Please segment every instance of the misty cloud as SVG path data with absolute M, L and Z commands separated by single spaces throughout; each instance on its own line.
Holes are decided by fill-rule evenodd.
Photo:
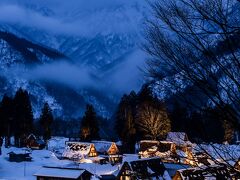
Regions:
M 70 87 L 71 88 L 76 89 L 89 87 L 94 88 L 99 87 L 99 85 L 97 81 L 92 77 L 89 70 L 85 67 L 79 67 L 73 64 L 66 62 L 54 62 L 56 63 L 45 64 L 32 67 L 28 68 L 24 66 L 13 66 L 10 68 L 6 70 L 1 70 L 0 74 L 6 77 L 9 79 L 16 77 L 30 81 L 45 81 L 62 84 Z
M 94 81 L 91 77 L 90 73 L 87 68 L 75 66 L 75 65 L 65 62 L 62 62 L 58 63 L 54 63 L 42 65 L 36 67 L 31 69 L 30 68 L 28 72 L 25 76 L 26 78 L 32 80 L 45 80 L 59 83 L 64 84 L 73 88 L 90 87 L 97 86 L 96 81 Z
M 114 71 L 115 71 L 112 75 L 112 76 L 108 78 L 107 82 L 110 82 L 108 86 L 112 88 L 111 89 L 120 94 L 124 93 L 128 93 L 133 90 L 138 91 L 140 87 L 143 82 L 143 75 L 139 68 L 143 66 L 145 61 L 146 54 L 140 50 L 136 50 L 128 57 L 127 57 L 126 61 L 118 66 Z
M 28 5 L 29 1 L 19 1 L 2 1 L 0 4 L 0 22 L 13 25 L 16 24 L 23 26 L 36 28 L 36 29 L 45 31 L 50 32 L 54 34 L 64 34 L 82 36 L 93 36 L 99 33 L 125 33 L 131 31 L 136 31 L 135 21 L 140 21 L 139 18 L 138 12 L 133 11 L 129 11 L 129 14 L 121 9 L 122 5 L 134 5 L 135 0 L 130 1 L 122 0 L 112 1 L 114 0 L 90 0 L 86 1 L 82 0 L 78 1 L 74 0 L 64 1 L 51 0 L 47 1 L 39 1 L 35 0 L 31 1 L 31 7 L 29 4 Z M 118 12 L 114 13 L 105 10 L 106 8 L 114 6 L 113 10 Z M 50 10 L 53 14 L 49 15 L 45 15 L 41 12 Z M 50 9 L 40 9 L 44 6 L 48 7 Z

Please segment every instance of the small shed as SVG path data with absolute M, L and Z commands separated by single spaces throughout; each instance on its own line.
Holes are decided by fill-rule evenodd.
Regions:
M 85 158 L 92 157 L 96 157 L 98 154 L 95 147 L 93 143 L 77 142 L 76 142 L 69 141 L 65 143 L 65 149 L 62 155 L 63 157 L 64 158 L 76 160 L 79 160 Z
M 33 158 L 29 155 L 31 154 L 28 149 L 24 150 L 26 149 L 18 149 L 20 150 L 15 150 L 8 153 L 9 157 L 9 161 L 12 162 L 18 162 L 27 161 L 31 161 L 32 159 Z
M 82 169 L 67 168 L 53 167 L 42 167 L 38 172 L 33 175 L 37 177 L 35 178 L 38 180 L 90 180 L 92 175 L 91 173 L 86 170 Z

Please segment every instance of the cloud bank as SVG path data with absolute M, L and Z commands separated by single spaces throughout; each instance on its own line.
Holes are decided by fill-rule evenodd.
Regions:
M 22 26 L 31 27 L 56 34 L 65 34 L 79 36 L 93 36 L 99 33 L 124 33 L 133 31 L 137 31 L 136 21 L 140 21 L 141 17 L 142 17 L 136 9 L 137 8 L 130 8 L 136 5 L 136 0 L 132 0 L 128 1 L 124 0 L 87 0 L 89 1 L 81 0 L 80 1 L 74 0 L 63 1 L 57 0 L 50 0 L 42 1 L 38 0 L 24 1 L 9 1 L 3 0 L 0 4 L 0 22 L 13 25 L 17 24 Z M 128 11 L 123 10 L 127 5 Z

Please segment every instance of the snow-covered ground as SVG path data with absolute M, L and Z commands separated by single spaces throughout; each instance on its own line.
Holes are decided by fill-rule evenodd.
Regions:
M 121 167 L 121 165 L 116 165 L 112 166 L 111 164 L 103 164 L 103 165 L 92 163 L 83 163 L 79 164 L 79 163 L 68 160 L 59 160 L 56 156 L 56 154 L 61 154 L 65 147 L 65 142 L 69 139 L 60 137 L 53 137 L 49 142 L 48 146 L 48 150 L 35 150 L 31 152 L 32 162 L 10 162 L 8 159 L 8 153 L 12 151 L 20 153 L 21 151 L 25 151 L 25 149 L 16 148 L 14 147 L 8 148 L 2 147 L 2 154 L 0 157 L 0 179 L 15 180 L 32 180 L 37 178 L 33 175 L 40 170 L 42 166 L 53 166 L 60 167 L 79 168 L 86 169 L 97 177 L 104 174 L 113 174 L 118 171 Z M 216 159 L 220 159 L 221 156 L 227 159 L 229 163 L 234 164 L 240 155 L 240 145 L 223 145 L 217 144 L 211 145 L 202 145 L 201 146 L 194 145 L 194 151 L 202 151 L 203 149 Z M 138 160 L 138 154 L 123 154 L 123 162 L 126 161 L 128 162 Z
M 8 161 L 8 153 L 12 151 L 12 150 L 17 151 L 15 150 L 19 151 L 20 150 L 16 148 L 12 148 L 6 149 L 8 148 L 2 148 L 3 151 L 1 156 L 0 157 L 0 179 L 18 180 L 25 179 L 30 180 L 32 179 L 36 179 L 36 177 L 32 175 L 35 174 L 41 167 L 45 165 L 50 166 L 63 166 L 68 164 L 71 162 L 64 160 L 58 160 L 55 155 L 51 151 L 45 150 L 36 150 L 32 151 L 32 158 L 33 158 L 31 162 L 22 162 L 16 163 L 18 162 L 12 162 Z
M 15 180 L 31 180 L 37 178 L 33 175 L 40 170 L 42 166 L 50 166 L 63 167 L 80 168 L 85 169 L 89 171 L 97 176 L 104 174 L 110 174 L 115 171 L 117 171 L 120 167 L 119 165 L 113 166 L 110 164 L 104 164 L 104 165 L 89 163 L 85 163 L 79 164 L 69 160 L 59 160 L 53 152 L 61 152 L 64 147 L 67 138 L 63 138 L 55 137 L 49 141 L 49 147 L 48 145 L 49 150 L 33 150 L 31 156 L 33 161 L 29 162 L 10 162 L 8 159 L 8 153 L 12 151 L 19 153 L 22 151 L 25 151 L 25 149 L 15 148 L 16 147 L 6 148 L 2 147 L 2 154 L 0 157 L 0 179 Z

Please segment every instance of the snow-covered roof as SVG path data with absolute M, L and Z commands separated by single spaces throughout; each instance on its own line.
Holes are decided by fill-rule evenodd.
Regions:
M 95 145 L 91 143 L 79 142 L 66 142 L 66 146 L 64 151 L 62 155 L 62 156 L 68 158 L 76 158 L 80 159 L 89 154 L 90 151 L 92 146 L 93 146 Z
M 123 162 L 129 162 L 139 160 L 139 155 L 137 154 L 123 154 Z
M 95 146 L 97 152 L 103 153 L 107 153 L 110 148 L 114 143 L 115 142 L 105 141 L 92 141 L 92 142 Z
M 18 148 L 12 147 L 8 149 L 8 153 L 11 154 L 11 153 L 18 154 L 30 154 L 31 152 L 32 151 L 28 148 Z
M 37 139 L 35 135 L 31 133 L 27 138 L 28 139 L 30 139 L 30 137 L 34 137 L 32 138 Z
M 154 143 L 158 144 L 159 142 L 160 141 L 152 140 L 141 140 L 140 143 Z
M 190 177 L 192 178 L 196 178 L 200 176 L 204 178 L 205 179 L 207 179 L 212 180 L 210 179 L 215 179 L 216 175 L 217 172 L 221 172 L 221 174 L 219 174 L 222 178 L 225 177 L 224 179 L 229 176 L 229 171 L 226 166 L 220 165 L 210 165 L 208 166 L 204 166 L 192 168 L 182 169 L 178 170 L 183 180 L 184 179 L 189 179 Z
M 68 178 L 75 179 L 78 179 L 85 171 L 86 170 L 71 169 L 55 168 L 48 168 L 44 167 L 42 168 L 38 171 L 38 172 L 34 174 L 34 176 L 49 177 Z
M 189 143 L 188 138 L 185 132 L 169 132 L 167 135 L 166 141 L 171 141 L 179 145 L 184 144 L 190 144 L 190 141 Z
M 164 161 L 163 165 L 164 163 L 164 166 L 171 177 L 173 177 L 176 173 L 177 170 L 186 169 L 192 167 L 189 165 L 184 164 L 172 163 L 165 163 Z

